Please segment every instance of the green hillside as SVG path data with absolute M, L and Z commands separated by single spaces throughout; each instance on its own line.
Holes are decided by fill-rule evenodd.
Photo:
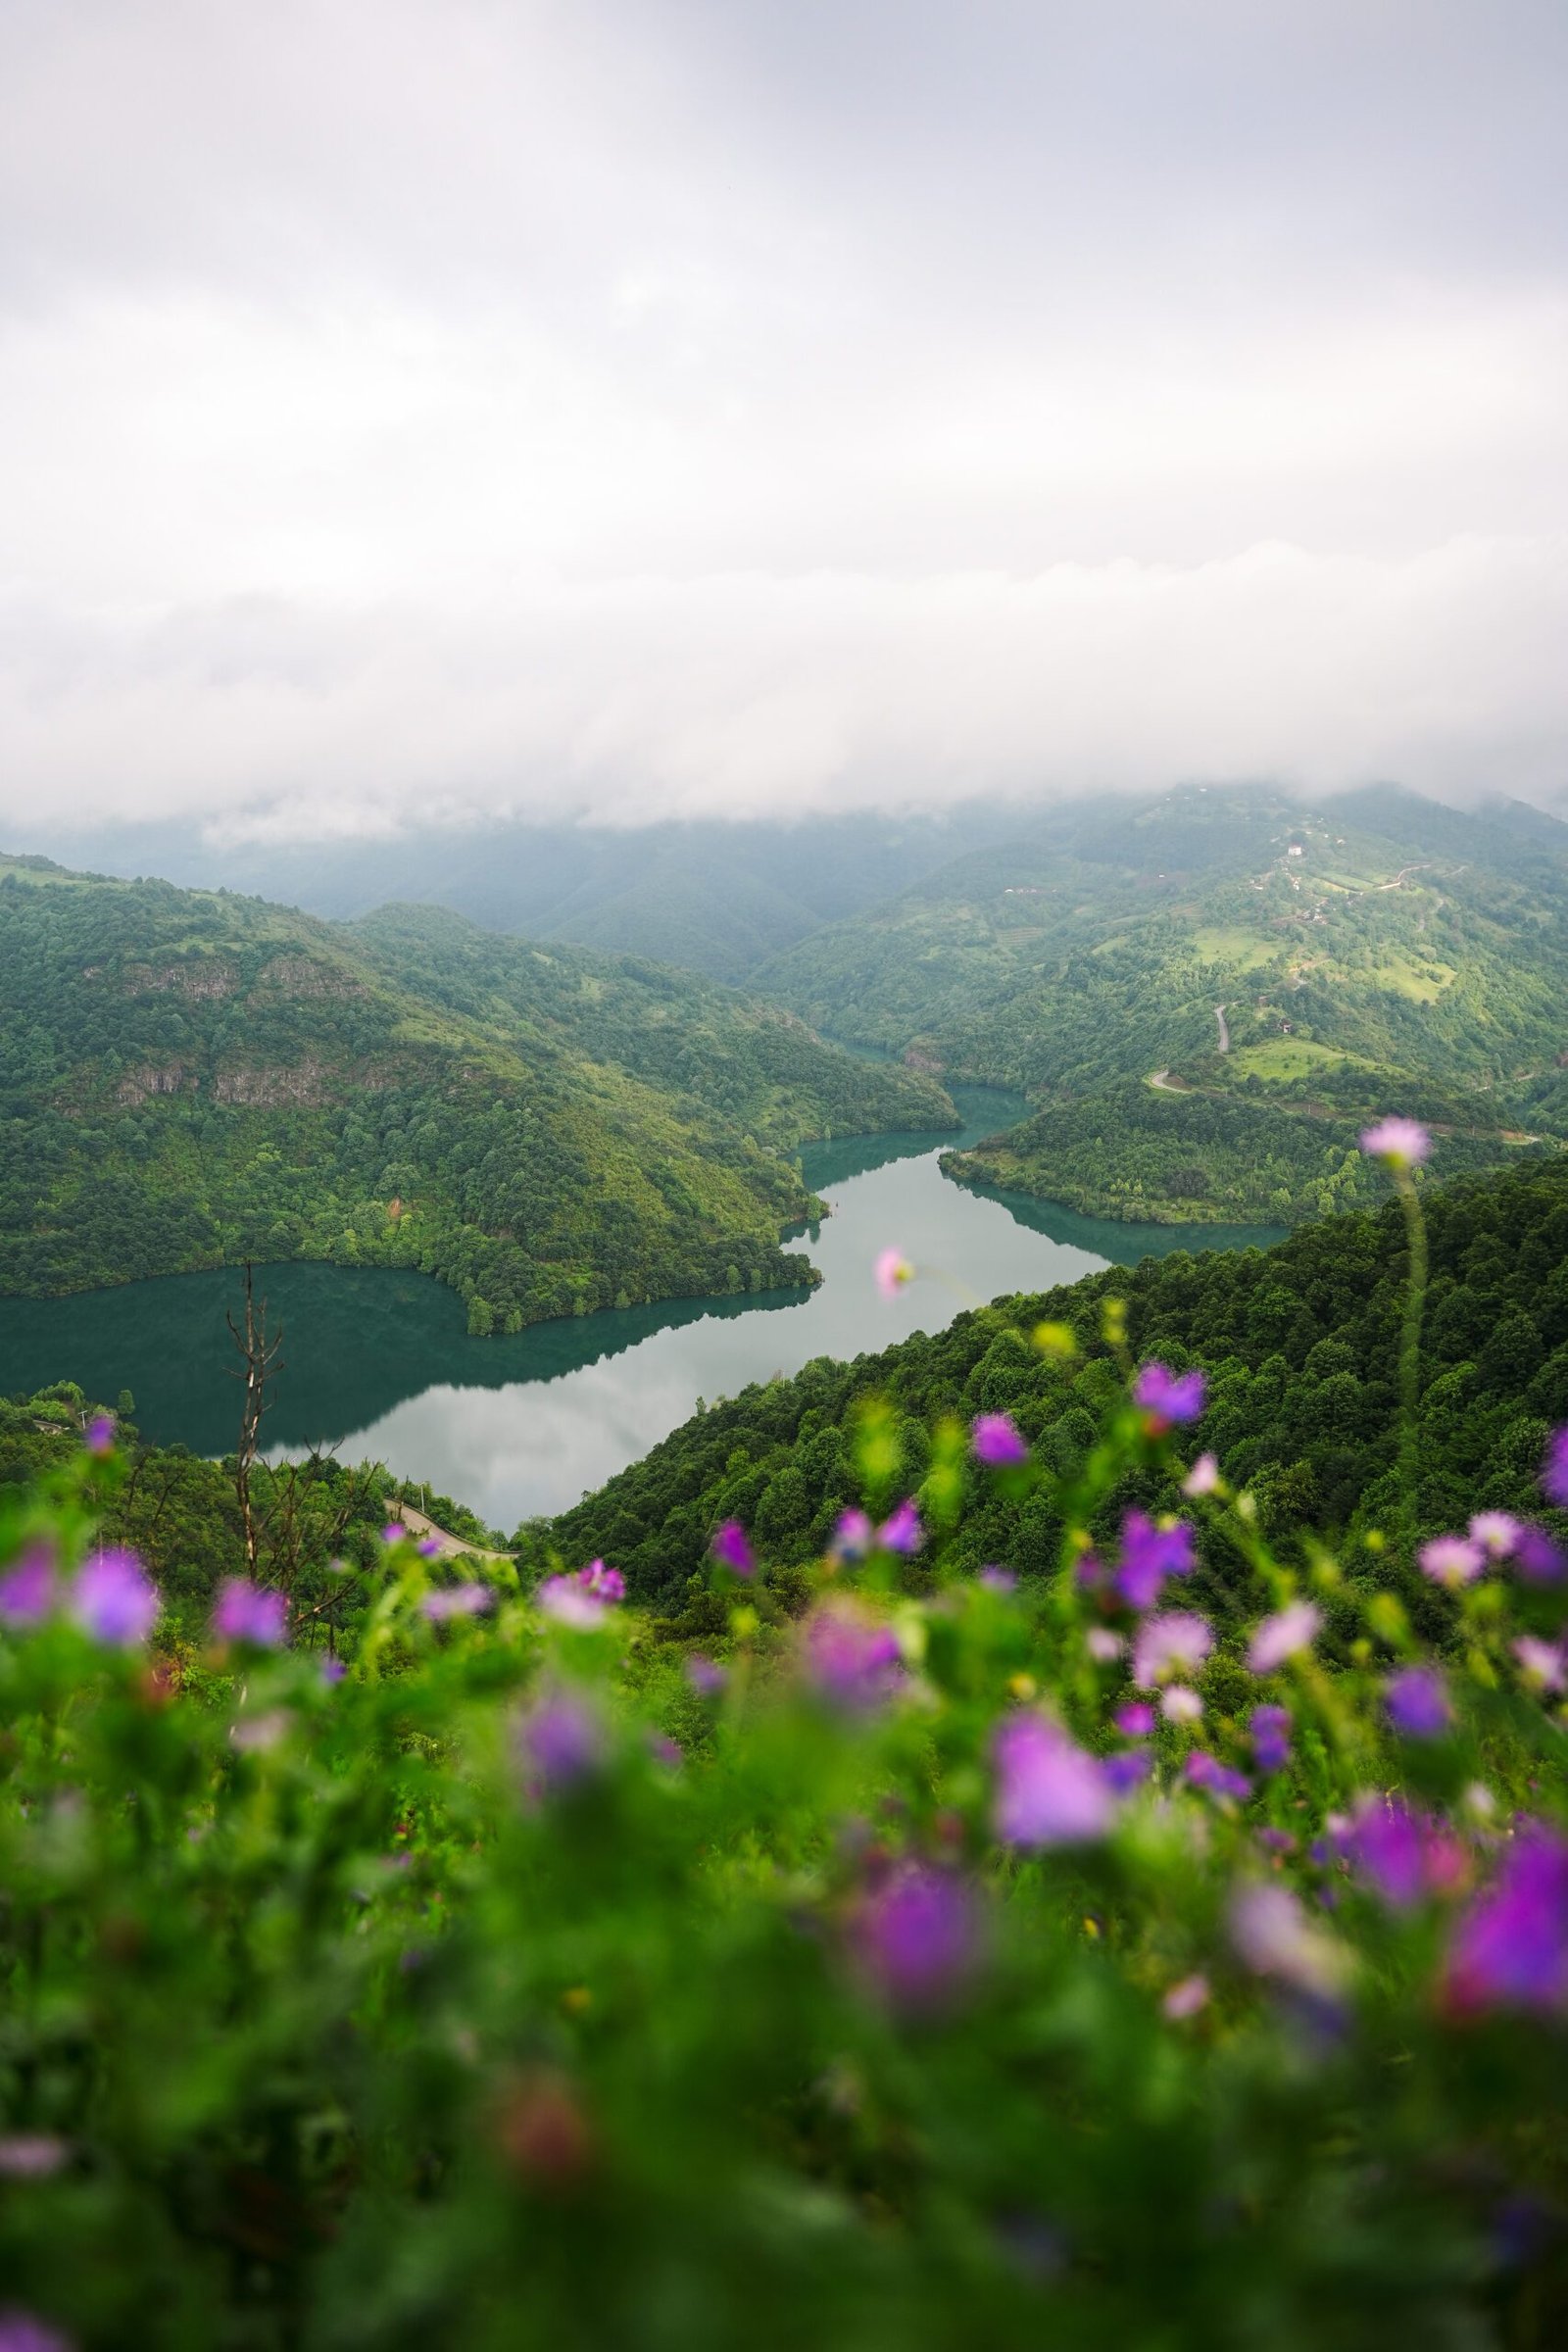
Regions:
M 253 899 L 75 875 L 37 859 L 0 863 L 0 1291 L 48 1294 L 254 1257 L 416 1265 L 458 1288 L 479 1332 L 618 1302 L 773 1287 L 808 1279 L 807 1261 L 779 1250 L 780 1231 L 808 1207 L 792 1155 L 804 1140 L 831 1133 L 954 1125 L 952 1103 L 932 1082 L 826 1048 L 793 1016 L 710 983 L 624 957 L 495 938 L 430 909 L 391 909 L 357 927 L 321 922 Z
M 860 1499 L 856 1427 L 880 1399 L 901 1487 L 919 1493 L 931 1465 L 931 1427 L 943 1417 L 1007 1411 L 1049 1468 L 1066 1474 L 1089 1446 L 1118 1375 L 1101 1336 L 1101 1300 L 1124 1297 L 1133 1352 L 1180 1368 L 1197 1361 L 1210 1373 L 1210 1405 L 1192 1442 L 1217 1450 L 1231 1479 L 1252 1487 L 1267 1533 L 1306 1521 L 1328 1532 L 1385 1524 L 1395 1505 L 1396 1334 L 1406 1269 L 1403 1224 L 1394 1204 L 1309 1226 L 1272 1250 L 1175 1255 L 1102 1273 L 1039 1297 L 1006 1298 L 850 1365 L 827 1361 L 710 1406 L 580 1505 L 520 1537 L 536 1554 L 612 1559 L 640 1597 L 679 1612 L 716 1524 L 739 1518 L 774 1561 L 803 1565 L 820 1555 L 840 1511 Z M 1421 1526 L 1435 1534 L 1479 1508 L 1537 1509 L 1536 1477 L 1549 1422 L 1568 1418 L 1568 1161 L 1424 1190 L 1433 1257 L 1423 1347 Z M 977 1475 L 947 1548 L 945 1574 L 1000 1562 L 1029 1577 L 1055 1563 L 1062 1529 L 1044 1492 L 1019 1504 Z M 1110 1540 L 1125 1504 L 1178 1508 L 1175 1489 L 1134 1482 L 1111 1497 L 1095 1532 Z M 1030 1337 L 1043 1318 L 1069 1324 L 1079 1339 L 1076 1362 L 1044 1359 Z M 1225 1562 L 1210 1559 L 1207 1600 L 1223 1607 Z
M 826 1031 L 906 1054 L 916 1065 L 1023 1088 L 1047 1114 L 1030 1129 L 953 1162 L 954 1171 L 1028 1189 L 1104 1213 L 1186 1220 L 1263 1214 L 1295 1221 L 1356 1196 L 1345 1159 L 1358 1122 L 1396 1102 L 1458 1141 L 1449 1165 L 1504 1159 L 1519 1138 L 1568 1136 L 1568 826 L 1522 808 L 1469 815 L 1392 791 L 1360 793 L 1311 811 L 1273 795 L 1193 790 L 1136 808 L 1063 809 L 1005 847 L 981 849 L 853 922 L 829 927 L 762 966 L 756 983 Z M 1125 1081 L 1164 1097 L 1133 1111 Z M 1120 1154 L 1127 1131 L 1137 1132 L 1135 1169 Z

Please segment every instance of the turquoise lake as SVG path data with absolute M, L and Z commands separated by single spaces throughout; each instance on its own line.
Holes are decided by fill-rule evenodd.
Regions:
M 644 1453 L 708 1400 L 825 1355 L 848 1358 L 947 1323 L 960 1310 L 1000 1294 L 1043 1290 L 1103 1267 L 1179 1250 L 1265 1245 L 1280 1237 L 1267 1229 L 1140 1226 L 1091 1219 L 1028 1197 L 972 1191 L 943 1177 L 938 1152 L 978 1141 L 1027 1114 L 1028 1104 L 1002 1090 L 954 1087 L 962 1135 L 886 1135 L 812 1147 L 802 1155 L 807 1181 L 833 1208 L 801 1242 L 824 1278 L 816 1290 L 676 1301 L 539 1325 L 514 1337 L 469 1338 L 462 1300 L 431 1278 L 384 1270 L 289 1263 L 257 1270 L 272 1323 L 284 1326 L 283 1366 L 263 1433 L 270 1450 L 329 1445 L 349 1460 L 370 1457 L 461 1499 L 501 1530 L 564 1507 Z M 223 1316 L 239 1299 L 239 1277 L 231 1270 L 160 1279 L 56 1300 L 0 1299 L 0 1392 L 23 1394 L 67 1377 L 108 1402 L 129 1388 L 144 1434 L 213 1455 L 232 1448 L 238 1422 L 237 1361 Z M 919 1278 L 890 1303 L 876 1293 L 870 1269 L 878 1251 L 892 1243 L 916 1264 Z

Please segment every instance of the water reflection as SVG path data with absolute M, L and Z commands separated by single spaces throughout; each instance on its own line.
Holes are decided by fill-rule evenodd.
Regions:
M 964 1303 L 1074 1280 L 1105 1263 L 1187 1247 L 1223 1247 L 1277 1238 L 1267 1232 L 1139 1228 L 1086 1218 L 1031 1199 L 957 1186 L 942 1177 L 929 1134 L 823 1144 L 805 1155 L 806 1176 L 833 1209 L 804 1244 L 824 1278 L 817 1290 L 618 1309 L 478 1341 L 468 1337 L 462 1300 L 429 1278 L 383 1270 L 290 1264 L 267 1268 L 258 1281 L 285 1327 L 284 1367 L 264 1434 L 272 1447 L 330 1443 L 353 1459 L 368 1454 L 461 1498 L 502 1529 L 567 1504 L 645 1452 L 696 1406 L 823 1355 L 852 1356 L 948 1322 Z M 234 1273 L 180 1276 L 61 1300 L 0 1300 L 0 1388 L 24 1393 L 64 1376 L 110 1402 L 128 1386 L 147 1435 L 215 1454 L 232 1446 L 239 1408 L 224 1312 L 237 1294 Z M 996 1090 L 957 1090 L 965 1129 L 942 1145 L 976 1141 L 1020 1117 L 1027 1106 Z M 895 1242 L 920 1268 L 920 1279 L 890 1303 L 877 1297 L 869 1273 L 876 1251 Z

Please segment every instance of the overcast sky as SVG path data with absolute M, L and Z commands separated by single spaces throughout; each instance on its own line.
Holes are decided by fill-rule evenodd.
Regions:
M 224 829 L 306 837 L 519 809 L 609 816 L 905 804 L 1250 776 L 1556 796 L 1568 782 L 1568 15 L 1561 0 L 0 0 L 0 818 L 9 832 L 193 812 Z

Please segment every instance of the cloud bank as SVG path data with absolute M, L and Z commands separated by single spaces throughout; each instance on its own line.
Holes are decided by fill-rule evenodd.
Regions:
M 1177 777 L 1273 776 L 1320 789 L 1387 775 L 1445 793 L 1556 798 L 1568 776 L 1568 234 L 1560 126 L 1568 29 L 1560 8 L 1324 0 L 1309 13 L 1216 0 L 840 6 L 610 0 L 287 0 L 264 12 L 222 0 L 13 0 L 0 24 L 0 821 L 8 831 L 188 815 L 225 833 L 310 839 L 536 811 L 612 821 L 1162 786 Z

